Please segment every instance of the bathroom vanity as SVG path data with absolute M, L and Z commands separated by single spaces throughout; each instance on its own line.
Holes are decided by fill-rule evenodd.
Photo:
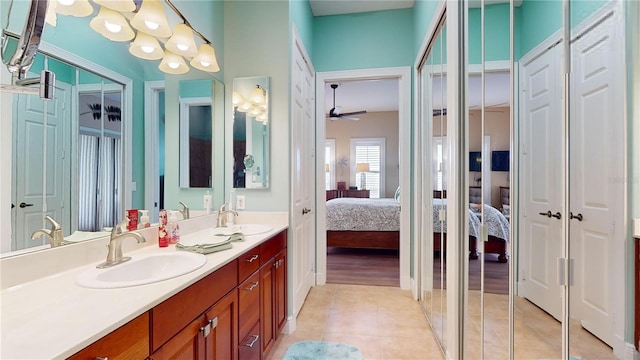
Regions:
M 12 314 L 2 320 L 2 357 L 93 359 L 99 358 L 156 359 L 180 358 L 207 359 L 262 359 L 269 352 L 287 320 L 287 225 L 274 225 L 270 232 L 245 237 L 245 241 L 235 243 L 232 249 L 207 255 L 207 262 L 203 267 L 188 274 L 153 284 L 117 289 L 88 289 L 75 285 L 74 278 L 91 264 L 31 282 L 2 289 L 3 310 Z M 172 247 L 160 249 L 154 244 L 125 254 L 133 257 L 156 251 L 176 251 Z M 34 312 L 27 315 L 30 304 L 20 300 L 37 297 L 41 305 Z M 193 233 L 188 236 L 202 236 L 209 233 L 208 229 Z

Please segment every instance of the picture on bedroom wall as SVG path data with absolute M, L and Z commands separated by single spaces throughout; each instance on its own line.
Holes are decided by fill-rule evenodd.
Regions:
M 491 168 L 492 171 L 504 171 L 508 172 L 509 170 L 510 156 L 509 151 L 492 151 Z

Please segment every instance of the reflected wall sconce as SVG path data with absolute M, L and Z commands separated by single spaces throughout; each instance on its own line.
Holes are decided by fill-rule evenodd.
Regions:
M 356 173 L 360 173 L 361 175 L 361 190 L 365 190 L 366 188 L 366 173 L 370 171 L 369 164 L 367 163 L 357 163 L 356 166 Z
M 330 172 L 330 167 L 328 163 L 325 163 L 325 172 L 328 173 Z

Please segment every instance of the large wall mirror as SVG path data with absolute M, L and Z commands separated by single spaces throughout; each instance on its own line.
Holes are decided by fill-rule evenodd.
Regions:
M 213 97 L 213 80 L 182 80 L 179 85 L 180 99 L 179 97 L 180 111 L 180 188 L 211 188 L 213 177 Z
M 269 167 L 270 155 L 269 132 L 269 77 L 258 77 L 236 78 L 233 83 L 233 97 L 232 101 L 234 110 L 233 131 L 233 188 L 262 189 L 269 187 Z

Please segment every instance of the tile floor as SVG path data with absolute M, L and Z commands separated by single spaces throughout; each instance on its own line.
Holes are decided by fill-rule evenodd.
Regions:
M 412 299 L 411 292 L 392 287 L 330 284 L 312 288 L 297 319 L 297 330 L 292 334 L 280 336 L 267 360 L 281 359 L 289 346 L 295 342 L 307 340 L 321 340 L 347 343 L 358 347 L 366 359 L 444 359 L 434 334 L 426 320 L 419 303 Z M 516 298 L 515 315 L 515 359 L 559 359 L 561 350 L 560 323 L 525 299 Z M 485 298 L 485 359 L 508 359 L 508 296 L 488 294 Z M 582 328 L 576 322 L 571 324 L 571 354 L 586 360 L 615 359 L 610 348 Z M 467 321 L 472 325 L 467 328 L 468 334 L 469 359 L 479 359 L 480 335 L 479 292 L 469 291 L 469 309 Z M 441 296 L 434 293 L 433 300 L 434 310 L 431 314 L 434 328 L 442 326 L 443 320 L 438 310 Z
M 444 359 L 441 350 L 421 309 L 419 303 L 413 300 L 410 291 L 403 291 L 398 288 L 355 285 L 329 284 L 312 288 L 297 319 L 297 329 L 292 335 L 281 335 L 267 359 L 281 359 L 289 346 L 295 342 L 307 340 L 318 340 L 347 343 L 359 348 L 365 359 L 412 359 L 437 360 Z

